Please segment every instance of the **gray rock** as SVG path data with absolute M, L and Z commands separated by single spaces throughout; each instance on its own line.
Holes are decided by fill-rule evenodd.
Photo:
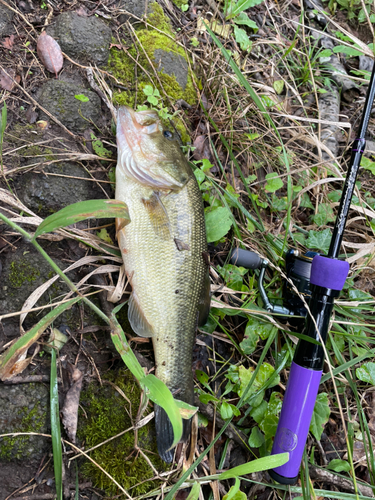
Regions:
M 0 426 L 2 434 L 20 432 L 32 432 L 50 434 L 49 417 L 49 388 L 42 384 L 2 385 L 0 387 Z M 6 437 L 1 439 L 0 454 L 0 460 L 5 462 L 17 459 L 41 460 L 43 456 L 51 447 L 51 439 L 41 436 L 20 436 L 16 437 Z
M 9 8 L 2 4 L 0 4 L 0 37 L 7 35 L 9 35 L 12 27 L 11 23 L 14 16 L 14 12 L 9 9 Z
M 54 79 L 46 82 L 39 91 L 38 102 L 69 129 L 77 132 L 81 132 L 90 126 L 90 121 L 97 123 L 101 115 L 101 102 L 97 94 L 85 88 L 69 83 Z M 90 99 L 88 102 L 82 102 L 74 97 L 79 94 L 83 94 Z M 45 120 L 49 118 L 44 116 Z
M 57 163 L 44 167 L 44 172 L 48 173 L 61 174 L 65 176 L 71 176 L 72 178 L 45 175 L 44 173 L 37 174 L 33 172 L 26 173 L 20 179 L 17 185 L 17 193 L 22 202 L 37 214 L 44 217 L 69 205 L 76 202 L 85 200 L 103 198 L 104 194 L 96 186 L 93 182 L 88 180 L 76 179 L 75 177 L 83 177 L 89 179 L 89 176 L 84 169 L 75 164 L 67 163 Z
M 124 10 L 132 14 L 138 18 L 142 18 L 146 12 L 147 7 L 147 15 L 150 11 L 149 7 L 152 1 L 142 0 L 120 0 L 118 7 L 119 10 Z M 120 23 L 124 23 L 128 20 L 133 24 L 139 22 L 136 18 L 130 15 L 126 14 L 120 14 L 119 19 Z
M 374 62 L 372 58 L 368 56 L 364 56 L 362 55 L 360 56 L 359 57 L 359 70 L 362 71 L 367 71 L 371 72 L 373 68 Z
M 82 17 L 73 12 L 65 12 L 57 17 L 54 25 L 47 29 L 47 33 L 55 38 L 58 42 L 63 52 L 73 59 L 83 64 L 93 63 L 99 66 L 107 63 L 109 55 L 109 47 L 111 39 L 111 30 L 101 19 L 94 17 Z
M 24 302 L 36 288 L 56 274 L 40 253 L 36 251 L 31 244 L 21 243 L 14 253 L 8 252 L 2 255 L 2 269 L 0 289 L 0 313 L 13 313 L 21 310 Z M 0 341 L 6 342 L 20 335 L 19 316 L 2 319 L 0 330 Z M 67 285 L 57 280 L 43 295 L 38 301 L 36 306 L 46 305 L 62 294 L 66 294 L 68 290 Z M 67 311 L 56 320 L 55 325 L 59 325 L 60 321 L 68 325 L 72 331 L 79 325 L 79 314 L 76 306 Z M 48 311 L 48 309 L 40 313 L 29 313 L 23 325 L 26 330 L 35 325 Z M 51 253 L 51 250 L 58 251 L 58 244 L 51 244 L 46 249 L 47 253 Z M 60 262 L 55 257 L 54 260 L 61 269 L 67 268 L 67 264 Z M 67 275 L 73 279 L 77 276 L 74 272 Z
M 156 49 L 154 52 L 154 56 L 156 64 L 156 68 L 158 71 L 162 71 L 167 74 L 175 77 L 180 86 L 185 89 L 188 79 L 188 65 L 185 59 L 181 56 L 172 52 L 167 52 L 161 49 Z

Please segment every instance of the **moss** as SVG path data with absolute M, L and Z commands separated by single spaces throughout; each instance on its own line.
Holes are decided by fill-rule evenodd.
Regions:
M 38 432 L 43 428 L 45 419 L 43 415 L 40 411 L 40 403 L 36 402 L 35 406 L 31 410 L 27 407 L 22 408 L 18 411 L 16 416 L 19 421 L 19 425 L 15 426 L 13 425 L 11 429 L 2 428 L 2 433 L 6 434 L 8 432 L 16 433 L 17 432 Z M 30 450 L 29 442 L 30 438 L 27 436 L 16 436 L 14 437 L 5 437 L 1 439 L 0 454 L 0 460 L 23 459 L 29 458 L 33 451 L 33 449 Z
M 186 0 L 173 0 L 173 2 L 177 7 L 181 9 L 182 6 L 187 4 L 189 2 Z
M 82 394 L 81 399 L 87 418 L 81 414 L 79 419 L 82 425 L 78 433 L 78 437 L 85 442 L 85 449 L 90 448 L 133 426 L 129 413 L 135 418 L 140 402 L 140 390 L 130 373 L 124 369 L 119 371 L 117 375 L 107 375 L 105 378 L 121 389 L 129 400 L 131 405 L 116 391 L 112 385 L 105 384 L 101 387 L 93 384 Z M 147 478 L 152 479 L 153 472 L 143 457 L 139 454 L 134 453 L 134 433 L 131 431 L 96 449 L 89 455 L 123 487 L 131 492 L 132 496 L 143 494 L 156 487 L 155 481 L 144 482 Z M 101 488 L 109 495 L 120 493 L 114 483 L 94 465 L 90 462 L 86 462 L 83 467 L 83 474 L 94 482 L 95 486 Z M 157 455 L 155 442 L 150 442 L 146 426 L 139 430 L 138 438 L 140 446 L 153 450 L 154 454 L 145 452 L 153 464 L 158 470 L 163 469 L 163 463 Z
M 176 116 L 173 120 L 174 126 L 175 126 L 177 131 L 180 136 L 181 140 L 184 144 L 190 143 L 191 139 L 186 128 L 182 119 L 177 117 Z
M 9 281 L 14 288 L 20 288 L 24 282 L 32 282 L 36 280 L 40 275 L 40 270 L 36 269 L 29 264 L 26 259 L 20 259 L 12 262 L 10 265 Z
M 155 62 L 154 52 L 158 49 L 177 54 L 186 60 L 187 56 L 183 48 L 179 46 L 169 37 L 149 27 L 149 29 L 141 29 L 136 32 L 140 46 L 131 48 L 126 52 L 113 47 L 110 52 L 109 69 L 115 77 L 125 84 L 130 90 L 115 93 L 113 99 L 115 104 L 135 107 L 135 93 L 133 89 L 138 88 L 138 104 L 143 103 L 146 99 L 142 91 L 146 85 L 156 85 L 161 95 L 165 95 L 156 79 L 152 83 L 149 78 L 140 68 L 144 67 L 149 74 L 153 75 L 153 69 L 150 65 L 149 60 Z M 161 71 L 157 71 L 163 88 L 167 95 L 173 100 L 183 99 L 190 104 L 195 104 L 197 100 L 196 90 L 193 84 L 191 72 L 189 70 L 186 88 L 184 89 L 180 86 L 174 75 L 169 75 Z M 174 35 L 169 19 L 165 16 L 163 10 L 157 3 L 152 3 L 152 13 L 147 17 L 150 24 L 173 37 Z M 136 58 L 139 63 L 137 70 L 134 62 Z M 163 102 L 164 107 L 170 103 Z M 182 135 L 186 137 L 186 131 Z M 147 58 L 144 51 L 147 53 Z

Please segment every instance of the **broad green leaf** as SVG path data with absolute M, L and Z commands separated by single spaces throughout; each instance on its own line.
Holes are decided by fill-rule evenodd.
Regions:
M 140 380 L 140 384 L 148 389 L 147 396 L 155 403 L 164 409 L 168 416 L 172 425 L 174 433 L 174 440 L 171 447 L 174 447 L 181 439 L 183 429 L 182 420 L 179 409 L 175 402 L 172 394 L 165 384 L 154 375 L 150 374 Z
M 227 208 L 223 207 L 218 207 L 214 209 L 205 213 L 205 217 L 207 237 L 207 243 L 218 241 L 227 234 L 230 229 L 232 225 L 232 217 L 231 213 Z
M 201 489 L 201 485 L 196 481 L 195 481 L 188 496 L 186 500 L 198 500 Z
M 248 9 L 260 4 L 264 0 L 239 0 L 232 10 L 231 9 L 230 17 L 234 17 L 236 16 L 240 13 Z
M 250 51 L 252 46 L 252 42 L 250 41 L 249 37 L 244 29 L 240 28 L 236 25 L 234 27 L 234 34 L 236 41 L 240 46 L 243 51 Z
M 282 80 L 277 80 L 273 82 L 273 87 L 277 94 L 281 94 L 283 92 L 284 88 L 284 81 Z
M 311 422 L 309 430 L 314 436 L 317 441 L 320 441 L 323 430 L 325 425 L 328 421 L 330 413 L 328 397 L 326 393 L 320 393 L 317 397 L 315 404 Z
M 251 417 L 259 424 L 264 418 L 265 413 L 267 409 L 268 404 L 264 399 L 257 407 L 253 408 L 250 412 Z
M 31 360 L 31 358 L 25 359 L 28 350 L 31 345 L 36 342 L 50 324 L 62 313 L 76 303 L 81 300 L 81 297 L 76 297 L 58 306 L 41 319 L 38 323 L 15 342 L 0 356 L 0 380 L 7 380 L 20 373 L 24 370 Z
M 248 330 L 246 327 L 244 338 L 240 344 L 240 347 L 245 355 L 249 355 L 253 353 L 255 351 L 259 337 L 256 332 L 254 332 L 252 328 Z
M 356 375 L 358 379 L 362 381 L 370 384 L 375 385 L 375 363 L 371 362 L 367 362 L 360 367 L 356 369 Z
M 345 45 L 340 45 L 333 47 L 333 49 L 332 49 L 334 53 L 342 53 L 351 56 L 357 57 L 363 55 L 363 52 L 353 47 L 349 47 Z
M 240 266 L 238 267 L 234 265 L 230 264 L 226 264 L 223 266 L 217 266 L 217 270 L 224 280 L 227 286 L 232 289 L 237 291 L 241 291 L 243 283 L 243 277 L 248 273 L 248 269 Z
M 106 157 L 110 158 L 112 156 L 112 152 L 104 147 L 103 142 L 99 139 L 92 133 L 91 132 L 92 146 L 96 154 L 101 157 Z
M 300 206 L 307 208 L 315 209 L 314 205 L 312 203 L 308 194 L 309 193 L 303 193 L 301 197 Z
M 279 198 L 275 193 L 272 193 L 272 204 L 270 207 L 272 211 L 280 211 L 287 210 L 288 206 L 287 196 Z
M 331 230 L 327 228 L 322 231 L 316 231 L 310 230 L 309 235 L 306 241 L 306 244 L 309 249 L 317 250 L 318 251 L 327 254 L 328 252 L 332 236 Z
M 282 404 L 282 398 L 281 394 L 277 392 L 273 392 L 271 395 L 270 400 L 265 411 L 263 420 L 259 424 L 260 429 L 264 432 L 266 444 L 266 448 L 269 449 L 272 447 L 272 440 L 276 433 L 277 425 L 279 420 L 278 416 L 281 410 Z
M 147 97 L 147 101 L 151 104 L 155 106 L 158 104 L 158 98 L 152 95 Z
M 255 472 L 258 472 L 266 470 L 275 468 L 285 464 L 289 459 L 289 453 L 284 453 L 261 458 L 233 468 L 220 474 L 217 480 L 222 480 L 234 478 Z
M 242 12 L 232 20 L 237 24 L 240 25 L 245 25 L 253 29 L 255 33 L 259 30 L 259 28 L 257 24 L 252 20 L 251 20 L 245 12 Z
M 42 234 L 53 231 L 57 229 L 65 227 L 83 220 L 93 218 L 122 218 L 126 224 L 130 222 L 130 220 L 126 204 L 124 202 L 116 200 L 88 200 L 86 201 L 78 202 L 68 206 L 57 212 L 49 216 L 38 226 L 33 239 L 35 239 Z
M 113 242 L 106 228 L 102 228 L 101 230 L 96 233 L 98 237 L 107 243 L 112 244 L 113 244 Z
M 143 89 L 143 93 L 147 96 L 149 96 L 153 95 L 154 91 L 153 87 L 150 85 L 146 85 Z
M 266 177 L 267 182 L 265 186 L 265 190 L 269 192 L 274 192 L 283 187 L 283 181 L 280 179 L 278 174 L 274 172 L 267 174 Z
M 321 226 L 326 225 L 328 221 L 329 222 L 335 220 L 335 218 L 332 207 L 329 203 L 322 203 L 318 205 L 318 212 L 317 214 L 312 216 L 312 218 L 313 222 L 319 226 Z
M 204 404 L 209 404 L 207 403 L 213 401 L 215 402 L 219 402 L 220 400 L 214 396 L 206 393 L 201 393 L 199 396 L 199 400 Z
M 321 57 L 325 58 L 330 57 L 333 53 L 331 49 L 323 49 L 325 50 L 321 50 L 318 54 L 320 58 Z
M 329 192 L 327 196 L 330 201 L 334 202 L 338 202 L 341 200 L 342 194 L 342 190 L 334 190 L 334 191 Z M 314 208 L 313 206 L 312 208 Z M 375 164 L 374 165 L 375 167 Z
M 201 169 L 197 168 L 194 170 L 194 174 L 196 178 L 199 185 L 205 180 L 206 176 L 204 172 Z
M 369 170 L 374 176 L 375 174 L 375 162 L 372 161 L 368 158 L 364 156 L 363 155 L 361 161 L 360 166 L 362 167 L 366 170 Z
M 89 100 L 89 98 L 83 94 L 77 94 L 79 95 L 75 95 L 75 98 L 81 102 L 88 102 Z
M 233 416 L 233 412 L 231 407 L 228 403 L 224 401 L 221 406 L 220 409 L 221 418 L 225 420 L 226 420 L 232 417 Z
M 208 387 L 209 389 L 208 383 L 209 379 L 209 375 L 207 373 L 200 370 L 196 370 L 196 376 L 199 382 L 206 387 Z
M 350 465 L 347 461 L 339 459 L 334 459 L 332 460 L 331 460 L 327 467 L 330 470 L 332 470 L 336 472 L 348 472 L 352 469 Z
M 257 448 L 261 447 L 264 443 L 265 442 L 265 438 L 263 434 L 256 425 L 255 427 L 252 428 L 249 438 L 248 442 L 249 446 L 253 448 Z
M 275 370 L 270 364 L 265 362 L 261 366 L 253 383 L 247 394 L 247 399 L 260 390 L 266 387 L 273 387 L 278 384 L 280 380 L 279 376 L 276 376 L 272 381 L 271 377 Z M 237 392 L 240 397 L 244 394 L 251 379 L 255 368 L 246 368 L 243 366 L 232 366 L 228 370 L 226 377 L 234 383 L 240 383 Z M 270 381 L 270 384 L 266 383 Z M 262 398 L 262 393 L 260 395 Z

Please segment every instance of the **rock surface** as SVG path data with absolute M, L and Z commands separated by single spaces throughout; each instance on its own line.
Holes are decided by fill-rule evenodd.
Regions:
M 132 14 L 138 18 L 142 18 L 146 12 L 146 8 L 149 13 L 149 7 L 152 1 L 142 0 L 121 0 L 118 6 L 119 10 L 123 10 L 128 12 Z M 139 21 L 135 17 L 124 13 L 119 16 L 120 23 L 125 23 L 128 19 L 133 25 Z
M 9 35 L 12 30 L 13 32 L 13 28 L 11 23 L 14 16 L 14 12 L 12 11 L 4 5 L 0 3 L 0 37 L 4 36 Z
M 73 84 L 57 80 L 48 80 L 41 88 L 38 99 L 39 104 L 42 106 L 65 125 L 70 130 L 80 132 L 91 126 L 91 122 L 97 124 L 101 116 L 101 101 L 97 94 L 83 87 L 80 87 Z M 74 97 L 77 95 L 84 95 L 89 99 L 86 103 Z M 45 115 L 43 119 L 49 119 Z
M 16 312 L 21 310 L 23 304 L 27 298 L 36 288 L 50 279 L 55 274 L 49 264 L 40 253 L 36 251 L 32 245 L 22 243 L 14 253 L 7 252 L 2 260 L 2 269 L 0 291 L 0 311 L 8 313 Z M 2 319 L 0 330 L 0 339 L 4 344 L 13 338 L 20 336 L 19 316 Z M 66 292 L 67 288 L 65 284 L 56 281 L 38 301 L 36 305 L 42 305 L 50 302 L 52 298 Z M 59 317 L 59 322 L 62 321 L 73 326 L 76 308 L 73 308 Z M 39 321 L 42 317 L 34 313 L 30 313 L 26 318 L 24 325 L 25 330 Z M 47 250 L 50 255 L 52 250 L 57 250 L 58 244 L 49 244 Z M 63 269 L 68 266 L 54 258 L 54 261 Z
M 167 74 L 175 77 L 180 86 L 185 90 L 188 80 L 188 65 L 185 59 L 181 56 L 172 52 L 167 52 L 161 49 L 157 49 L 154 51 L 154 55 L 157 71 L 162 71 Z
M 109 46 L 111 39 L 111 30 L 101 19 L 94 17 L 82 17 L 73 12 L 67 12 L 58 16 L 55 21 L 55 24 L 47 29 L 47 33 L 55 38 L 58 42 L 63 52 L 76 61 L 82 64 L 86 64 L 91 63 L 99 66 L 107 64 L 109 53 Z
M 30 383 L 32 384 L 10 385 L 0 385 L 0 399 L 4 404 L 0 404 L 0 428 L 2 434 L 20 432 L 32 432 L 46 434 L 50 434 L 49 401 L 49 388 L 40 383 Z M 43 456 L 50 447 L 50 439 L 43 436 L 18 436 L 20 437 L 2 438 L 0 450 L 0 462 L 15 459 L 32 459 L 36 461 L 41 460 Z
M 18 196 L 23 203 L 40 216 L 45 217 L 73 203 L 86 200 L 103 198 L 104 194 L 90 179 L 89 175 L 81 166 L 71 163 L 54 163 L 43 168 L 44 173 L 37 174 L 33 172 L 25 173 L 17 184 L 17 190 Z M 50 176 L 45 174 L 52 173 L 56 175 Z M 81 180 L 86 177 L 88 180 Z M 59 177 L 60 174 L 65 177 Z

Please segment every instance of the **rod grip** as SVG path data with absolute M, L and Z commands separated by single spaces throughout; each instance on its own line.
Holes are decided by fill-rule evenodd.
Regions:
M 259 269 L 262 264 L 262 259 L 257 253 L 250 251 L 238 248 L 237 248 L 232 251 L 230 259 L 230 263 L 239 266 L 244 267 L 248 269 Z
M 297 480 L 300 466 L 312 416 L 322 374 L 322 370 L 315 370 L 304 368 L 293 362 L 291 368 L 278 425 L 271 454 L 275 454 L 289 452 L 289 461 L 285 464 L 270 471 L 271 477 L 282 484 L 294 484 Z

